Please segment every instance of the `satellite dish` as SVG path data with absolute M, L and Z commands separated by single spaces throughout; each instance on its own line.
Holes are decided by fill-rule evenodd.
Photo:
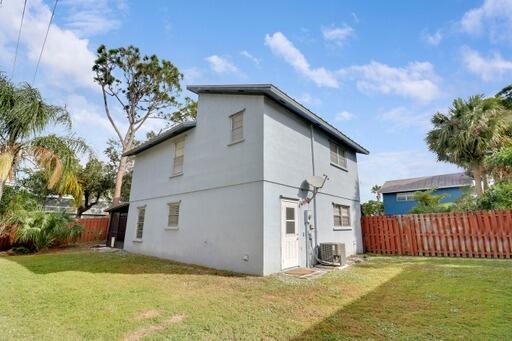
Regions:
M 324 177 L 318 176 L 309 176 L 308 178 L 307 176 L 306 182 L 310 185 L 316 188 L 319 188 L 323 186 L 325 180 Z

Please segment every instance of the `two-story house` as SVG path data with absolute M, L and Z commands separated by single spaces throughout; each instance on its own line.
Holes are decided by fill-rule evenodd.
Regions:
M 179 124 L 149 141 L 129 151 L 124 155 L 136 155 L 130 198 L 130 205 L 124 247 L 127 251 L 244 273 L 265 275 L 296 267 L 310 266 L 315 263 L 315 253 L 319 242 L 336 242 L 345 244 L 347 256 L 362 251 L 357 153 L 368 154 L 368 151 L 273 85 L 222 85 L 188 86 L 189 90 L 199 95 L 197 121 Z M 329 177 L 310 203 L 303 199 L 312 197 L 312 190 L 305 180 L 312 175 Z

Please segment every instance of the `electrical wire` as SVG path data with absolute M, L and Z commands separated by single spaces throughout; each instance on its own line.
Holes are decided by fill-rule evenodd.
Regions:
M 34 83 L 36 78 L 39 66 L 42 56 L 44 50 L 48 35 L 54 16 L 58 1 L 59 0 L 55 0 L 55 1 L 50 19 L 48 25 L 43 43 L 38 59 L 32 83 Z
M 19 46 L 24 18 L 27 2 L 27 0 L 25 0 L 24 3 L 21 19 L 20 26 L 18 32 L 17 42 L 15 52 L 12 68 L 11 76 L 11 80 L 14 76 L 16 63 Z M 2 4 L 2 2 L 0 2 L 0 7 Z

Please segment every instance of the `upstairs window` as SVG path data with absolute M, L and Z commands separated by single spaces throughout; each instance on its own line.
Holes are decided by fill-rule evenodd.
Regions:
M 243 140 L 244 135 L 243 134 L 243 111 L 241 111 L 230 116 L 231 122 L 231 143 L 239 142 L 239 141 Z
M 136 229 L 136 238 L 138 239 L 142 239 L 143 233 L 144 224 L 145 216 L 145 207 L 139 207 L 138 210 L 138 215 Z
M 414 196 L 415 192 L 402 192 L 396 194 L 396 201 L 414 201 Z
M 174 151 L 173 170 L 173 174 L 171 175 L 179 175 L 183 173 L 184 151 L 184 146 L 185 140 L 186 139 L 182 138 L 181 139 L 176 141 L 174 145 Z
M 179 217 L 180 202 L 175 202 L 173 203 L 169 203 L 168 206 L 168 227 L 178 227 Z
M 331 164 L 342 168 L 345 169 L 347 168 L 347 163 L 345 155 L 345 149 L 336 144 L 332 142 L 330 142 L 330 158 Z
M 350 227 L 351 225 L 350 212 L 350 206 L 347 206 L 333 203 L 333 208 L 334 226 L 335 228 L 346 227 Z

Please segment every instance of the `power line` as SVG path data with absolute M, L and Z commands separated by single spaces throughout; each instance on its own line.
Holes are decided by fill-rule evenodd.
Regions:
M 17 57 L 19 46 L 22 28 L 23 25 L 25 12 L 26 8 L 27 0 L 25 0 L 24 3 L 21 20 L 19 29 L 18 34 L 17 42 L 15 52 L 12 68 L 11 76 L 11 80 L 14 76 L 15 69 Z M 0 1 L 0 5 L 2 4 Z
M 37 75 L 38 70 L 42 55 L 44 50 L 48 35 L 54 16 L 58 1 L 59 0 L 55 0 L 55 1 L 50 19 L 48 25 L 43 43 L 38 59 L 33 79 L 32 84 L 34 83 Z

